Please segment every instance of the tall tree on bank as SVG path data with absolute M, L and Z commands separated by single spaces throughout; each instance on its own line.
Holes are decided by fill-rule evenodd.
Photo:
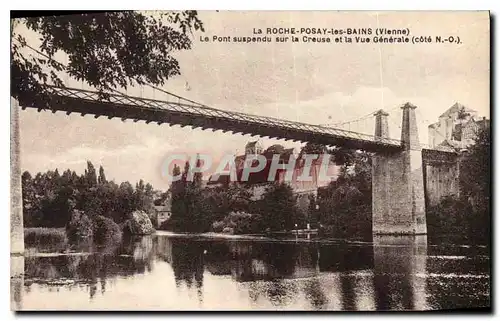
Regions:
M 171 219 L 167 222 L 163 228 L 170 229 L 175 231 L 200 232 L 208 230 L 212 223 L 206 215 L 206 210 L 202 193 L 202 172 L 193 172 L 193 168 L 199 168 L 201 164 L 201 159 L 197 158 L 195 162 L 196 166 L 191 166 L 190 161 L 186 161 L 182 175 L 180 173 L 180 168 L 175 165 L 173 169 L 173 176 L 177 177 L 181 175 L 180 180 L 172 182 L 171 189 L 171 197 L 172 203 L 171 207 L 172 213 Z
M 490 189 L 491 183 L 490 174 L 491 176 L 490 167 L 491 157 L 490 134 L 489 128 L 479 130 L 474 145 L 470 147 L 468 153 L 461 165 L 460 182 L 461 191 L 463 194 L 473 206 L 484 206 L 489 205 L 490 197 L 491 193 Z
M 196 11 L 166 12 L 155 12 L 151 13 L 128 11 L 58 16 L 46 16 L 15 19 L 11 20 L 11 96 L 17 99 L 48 99 L 43 85 L 51 82 L 57 85 L 63 84 L 59 74 L 64 68 L 55 59 L 57 53 L 64 52 L 68 58 L 65 72 L 72 78 L 85 82 L 94 87 L 105 97 L 105 93 L 118 87 L 125 88 L 130 85 L 149 83 L 155 85 L 162 85 L 170 78 L 180 74 L 180 65 L 172 54 L 176 51 L 191 49 L 193 31 L 205 31 Z M 41 57 L 37 54 L 29 54 L 21 48 L 31 45 L 19 32 L 21 23 L 29 30 L 37 33 L 41 43 L 37 49 L 48 58 Z
M 276 183 L 267 187 L 260 201 L 260 212 L 262 216 L 264 226 L 268 227 L 271 231 L 278 231 L 289 230 L 293 228 L 295 223 L 299 223 L 297 220 L 297 210 L 296 197 L 293 192 L 293 190 L 288 184 L 282 183 Z
M 185 192 L 185 177 L 186 176 L 182 175 L 181 179 L 172 182 L 170 187 L 171 193 L 171 210 L 172 214 L 170 220 L 166 222 L 165 228 L 170 229 L 177 231 L 182 229 L 181 223 L 185 215 L 186 209 L 184 200 Z M 181 174 L 180 166 L 174 165 L 172 175 L 175 177 L 179 177 Z

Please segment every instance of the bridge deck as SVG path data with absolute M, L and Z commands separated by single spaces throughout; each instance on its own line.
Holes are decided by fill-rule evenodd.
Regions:
M 147 123 L 154 122 L 160 124 L 166 123 L 174 125 L 198 127 L 203 129 L 220 130 L 228 132 L 257 135 L 264 137 L 284 139 L 305 142 L 309 142 L 333 146 L 341 146 L 375 152 L 380 151 L 393 151 L 401 149 L 401 141 L 392 139 L 379 138 L 369 135 L 333 128 L 255 115 L 237 112 L 232 112 L 211 108 L 200 104 L 170 101 L 156 100 L 119 94 L 110 94 L 109 99 L 102 99 L 98 92 L 71 88 L 49 87 L 51 95 L 49 105 L 53 112 L 64 111 L 68 114 L 72 113 L 91 114 L 96 117 L 121 118 L 122 120 L 131 119 L 135 121 L 143 120 Z M 44 102 L 29 98 L 20 98 L 20 105 L 24 108 L 37 108 L 43 110 L 39 107 L 48 105 Z

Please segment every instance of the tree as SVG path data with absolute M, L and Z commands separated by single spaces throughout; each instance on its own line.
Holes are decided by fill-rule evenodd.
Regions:
M 95 168 L 91 162 L 89 161 L 87 161 L 87 168 L 85 172 L 85 176 L 86 184 L 90 187 L 95 187 L 97 184 L 97 177 L 96 173 Z
M 309 142 L 305 145 L 303 146 L 299 154 L 299 157 L 301 157 L 305 154 L 316 154 L 320 155 L 328 152 L 326 146 Z
M 90 164 L 84 174 L 78 177 L 75 172 L 68 170 L 64 171 L 62 176 L 58 175 L 58 170 L 39 173 L 33 178 L 27 170 L 22 176 L 24 219 L 25 226 L 61 227 L 67 225 L 70 220 L 74 210 L 82 211 L 92 221 L 99 216 L 107 217 L 119 223 L 129 218 L 130 213 L 135 210 L 141 210 L 152 214 L 153 192 L 153 186 L 141 180 L 136 185 L 136 189 L 128 182 L 124 182 L 119 185 L 110 180 L 93 186 L 88 184 L 88 177 L 94 167 Z M 100 176 L 104 177 L 104 170 L 101 166 Z
M 242 212 L 251 213 L 249 206 L 251 202 L 251 193 L 241 185 L 235 182 L 230 182 L 229 184 L 212 188 L 205 188 L 202 192 L 200 204 L 198 208 L 201 220 L 203 222 L 205 229 L 210 229 L 215 221 L 219 224 L 233 212 Z M 222 224 L 218 232 L 221 232 L 223 228 Z
M 193 188 L 198 190 L 202 188 L 202 173 L 200 172 L 196 172 L 192 175 L 193 177 L 192 186 Z M 198 155 L 197 154 L 196 164 L 196 168 L 200 168 L 202 164 L 202 162 Z
M 206 210 L 207 205 L 204 200 L 202 193 L 202 185 L 203 185 L 201 172 L 196 172 L 192 175 L 193 177 L 193 181 L 189 186 L 187 190 L 187 195 L 189 216 L 188 216 L 192 223 L 190 231 L 201 232 L 208 231 L 212 223 L 209 216 L 206 215 Z M 196 164 L 196 168 L 201 168 L 202 162 L 197 154 Z
M 460 164 L 460 191 L 462 200 L 458 200 L 458 204 L 467 203 L 470 209 L 461 225 L 468 227 L 469 235 L 479 241 L 484 242 L 489 239 L 490 234 L 491 216 L 491 210 L 490 206 L 491 196 L 491 158 L 490 127 L 482 128 L 478 131 L 475 143 L 469 150 Z M 460 215 L 460 207 L 455 212 Z
M 371 204 L 372 190 L 372 174 L 371 155 L 366 152 L 354 152 L 349 154 L 347 162 L 343 164 L 338 179 L 339 183 L 353 186 L 357 188 L 362 194 L 366 198 L 366 202 Z
M 283 146 L 279 144 L 275 144 L 270 146 L 264 151 L 264 153 L 262 154 L 271 156 L 275 154 L 282 154 L 285 150 L 284 146 Z
M 186 162 L 185 168 L 180 180 L 172 182 L 171 187 L 171 195 L 172 199 L 171 208 L 171 212 L 172 212 L 170 220 L 166 222 L 162 228 L 172 229 L 175 231 L 179 231 L 184 229 L 184 225 L 186 221 L 186 214 L 187 210 L 185 196 L 186 198 L 186 186 L 187 172 L 189 169 L 189 164 L 190 163 Z M 181 173 L 180 166 L 174 165 L 172 175 L 177 178 Z
M 329 231 L 343 237 L 350 237 L 357 236 L 366 237 L 371 234 L 371 205 L 372 200 L 371 165 L 371 155 L 365 152 L 352 152 L 340 150 L 336 152 L 336 160 L 343 157 L 345 162 L 341 167 L 340 174 L 336 181 L 331 182 L 326 188 L 318 190 L 319 220 L 321 224 L 327 226 Z
M 171 191 L 169 190 L 164 192 L 159 191 L 155 191 L 153 192 L 154 198 L 154 205 L 157 206 L 164 206 L 168 204 L 171 200 Z
M 273 231 L 289 230 L 289 229 L 293 228 L 297 214 L 296 199 L 292 189 L 288 184 L 282 183 L 276 183 L 267 187 L 265 193 L 264 193 L 260 203 L 260 210 L 263 220 L 263 225 Z
M 29 172 L 25 171 L 22 175 L 21 179 L 22 183 L 23 210 L 23 222 L 25 227 L 30 227 L 38 225 L 36 214 L 40 208 L 40 204 L 36 191 L 33 178 Z
M 185 164 L 181 179 L 172 183 L 171 188 L 171 208 L 172 214 L 170 220 L 161 228 L 172 229 L 176 231 L 195 232 L 200 232 L 208 230 L 211 224 L 210 217 L 206 215 L 207 211 L 207 207 L 202 190 L 202 173 L 197 172 L 193 173 L 188 160 Z M 180 168 L 174 165 L 173 173 L 174 177 L 180 174 Z M 200 168 L 201 161 L 198 157 L 196 160 L 196 166 Z
M 103 184 L 107 183 L 106 177 L 102 165 L 99 167 L 99 171 L 98 182 L 99 184 Z
M 150 83 L 156 85 L 162 85 L 170 78 L 180 74 L 180 67 L 173 54 L 175 51 L 191 49 L 191 37 L 193 31 L 205 31 L 196 11 L 168 12 L 157 12 L 150 14 L 144 12 L 124 11 L 58 16 L 30 17 L 12 21 L 11 28 L 11 36 L 13 40 L 11 48 L 11 96 L 17 99 L 41 99 L 46 103 L 48 98 L 44 85 L 51 82 L 60 87 L 63 83 L 58 73 L 64 70 L 69 76 L 79 81 L 84 81 L 95 88 L 105 97 L 105 93 L 118 87 L 125 88 L 129 85 Z M 38 33 L 41 43 L 38 50 L 45 56 L 29 55 L 22 49 L 29 45 L 24 37 L 19 32 L 21 23 L 29 30 Z M 68 58 L 67 66 L 63 66 L 55 60 L 56 53 L 64 53 Z
M 481 129 L 478 133 L 474 145 L 470 147 L 461 164 L 460 179 L 460 183 L 461 191 L 465 197 L 469 199 L 470 202 L 477 204 L 489 204 L 490 193 L 490 165 L 491 159 L 490 134 L 489 129 Z

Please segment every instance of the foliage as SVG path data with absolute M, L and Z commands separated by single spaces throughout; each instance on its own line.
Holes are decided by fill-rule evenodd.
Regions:
M 244 212 L 231 212 L 221 221 L 216 221 L 212 224 L 212 228 L 214 232 L 219 232 L 230 234 L 253 234 L 258 233 L 262 231 L 262 216 L 258 214 L 251 214 Z
M 263 152 L 263 156 L 264 155 L 268 157 L 271 157 L 276 154 L 282 154 L 285 150 L 284 146 L 283 146 L 279 144 L 275 144 L 270 146 Z
M 372 215 L 371 210 L 372 195 L 371 176 L 371 158 L 369 154 L 362 152 L 355 152 L 348 155 L 345 159 L 350 159 L 342 165 L 338 179 L 330 184 L 325 188 L 319 190 L 317 201 L 319 208 L 317 215 L 320 224 L 326 227 L 329 232 L 342 237 L 366 237 L 371 234 L 371 219 Z
M 121 241 L 122 233 L 120 226 L 111 219 L 100 215 L 95 216 L 92 219 L 82 212 L 75 210 L 73 213 L 71 221 L 66 225 L 66 233 L 70 242 L 77 243 L 81 241 L 90 239 L 96 242 L 96 244 L 107 244 Z
M 66 231 L 62 228 L 48 228 L 39 227 L 35 228 L 24 228 L 24 241 L 27 247 L 34 247 L 45 244 L 54 243 L 59 243 L 66 244 L 68 240 L 67 239 Z
M 203 191 L 205 215 L 209 216 L 213 220 L 221 220 L 225 217 L 232 211 L 238 212 L 239 211 L 248 211 L 249 205 L 251 201 L 251 194 L 248 189 L 245 188 L 239 184 L 235 183 L 231 183 L 226 186 L 219 186 L 214 188 L 206 189 Z
M 171 192 L 169 191 L 164 191 L 166 192 L 162 192 L 158 193 L 157 197 L 154 197 L 154 205 L 157 206 L 163 206 L 170 202 Z
M 449 197 L 443 198 L 439 204 L 433 207 L 427 209 L 427 215 L 428 233 L 431 235 L 453 235 L 460 238 L 465 238 L 473 242 L 484 243 L 488 243 L 490 235 L 491 218 L 490 211 L 490 198 L 491 194 L 490 183 L 490 134 L 489 129 L 483 129 L 478 132 L 475 145 L 471 146 L 469 150 L 460 163 L 460 196 Z
M 118 185 L 113 181 L 106 181 L 104 168 L 100 168 L 98 178 L 96 174 L 95 169 L 92 163 L 88 162 L 84 175 L 77 175 L 75 171 L 65 170 L 61 176 L 57 170 L 38 174 L 34 177 L 26 170 L 22 175 L 22 184 L 24 227 L 65 227 L 70 220 L 74 209 L 84 212 L 91 219 L 99 215 L 110 218 L 119 224 L 129 218 L 129 214 L 135 210 L 140 210 L 152 213 L 154 188 L 149 184 L 145 184 L 142 180 L 137 183 L 135 190 L 129 182 L 124 182 Z
M 122 231 L 119 225 L 115 223 L 112 219 L 99 215 L 97 215 L 93 220 L 93 240 L 98 244 L 107 244 L 121 241 L 122 235 Z
M 66 226 L 66 233 L 69 239 L 73 242 L 93 237 L 94 228 L 92 220 L 86 215 L 82 211 L 74 210 L 72 214 L 71 219 Z
M 129 235 L 146 235 L 151 234 L 155 232 L 152 222 L 148 216 L 144 211 L 135 211 L 131 214 L 131 218 L 124 223 L 123 232 Z
M 306 154 L 314 154 L 318 155 L 329 154 L 330 156 L 330 162 L 338 165 L 347 166 L 351 166 L 355 164 L 359 159 L 361 154 L 362 155 L 369 158 L 369 154 L 365 152 L 359 152 L 348 148 L 340 147 L 329 148 L 324 145 L 309 142 L 305 145 L 304 145 L 299 154 L 299 158 L 301 158 Z
M 301 150 L 299 154 L 299 157 L 302 157 L 302 155 L 307 154 L 316 154 L 320 155 L 325 153 L 328 151 L 327 150 L 326 146 L 318 144 L 307 142 Z
M 319 216 L 318 211 L 316 207 L 318 204 L 317 196 L 313 194 L 309 194 L 308 196 L 309 200 L 308 213 L 308 220 L 311 225 L 315 227 L 319 221 Z
M 203 24 L 199 19 L 196 11 L 168 12 L 155 12 L 151 14 L 132 11 L 122 11 L 60 16 L 45 16 L 24 18 L 12 22 L 11 31 L 11 38 L 17 40 L 12 42 L 11 51 L 11 95 L 17 99 L 21 96 L 46 99 L 43 85 L 52 82 L 56 85 L 62 85 L 62 81 L 58 73 L 64 69 L 55 59 L 56 54 L 62 52 L 69 58 L 65 70 L 69 76 L 79 81 L 85 81 L 102 93 L 118 87 L 125 88 L 129 85 L 149 83 L 162 86 L 169 78 L 180 74 L 180 67 L 173 54 L 176 51 L 191 49 L 192 31 L 203 30 Z M 28 55 L 22 49 L 28 43 L 16 27 L 22 25 L 38 35 L 41 42 L 39 49 L 46 57 L 36 55 Z
M 460 170 L 460 186 L 462 195 L 467 198 L 472 205 L 478 207 L 483 207 L 482 210 L 488 210 L 484 207 L 489 206 L 491 191 L 490 192 L 491 180 L 491 174 L 490 170 L 491 162 L 490 132 L 489 129 L 483 129 L 479 131 L 474 145 L 470 147 L 468 152 L 461 163 Z
M 276 230 L 291 229 L 299 219 L 296 203 L 296 198 L 291 187 L 285 184 L 275 184 L 268 187 L 261 200 L 252 201 L 250 192 L 243 184 L 231 183 L 226 185 L 207 188 L 201 188 L 201 179 L 197 181 L 195 173 L 193 182 L 189 180 L 190 164 L 186 163 L 181 179 L 172 183 L 171 189 L 172 205 L 172 217 L 161 225 L 160 229 L 165 229 L 186 232 L 205 232 L 210 231 L 239 234 L 256 233 L 266 230 Z M 180 167 L 174 166 L 173 175 L 180 175 Z
M 262 216 L 262 224 L 268 229 L 272 231 L 279 231 L 292 229 L 297 221 L 298 216 L 298 212 L 296 204 L 296 196 L 294 195 L 292 187 L 284 183 L 276 183 L 267 187 L 266 190 L 258 204 L 258 208 L 259 212 Z
M 202 193 L 202 173 L 192 171 L 189 161 L 187 161 L 180 180 L 173 182 L 171 187 L 172 199 L 172 214 L 170 219 L 159 228 L 177 231 L 198 232 L 208 231 L 211 223 L 204 214 L 204 207 Z M 179 175 L 180 171 L 179 166 L 174 166 L 173 175 Z M 197 166 L 201 166 L 199 157 L 196 161 Z
M 461 234 L 466 229 L 468 224 L 464 226 L 463 222 L 466 222 L 468 216 L 470 216 L 472 209 L 469 203 L 465 199 L 453 196 L 448 196 L 443 198 L 439 204 L 433 207 L 427 208 L 427 223 L 430 234 Z

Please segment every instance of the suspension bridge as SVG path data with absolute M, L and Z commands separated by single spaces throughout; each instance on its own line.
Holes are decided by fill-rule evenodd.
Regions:
M 104 94 L 94 89 L 75 88 L 67 85 L 59 86 L 45 84 L 44 89 L 49 99 L 40 96 L 30 95 L 19 97 L 19 103 L 22 108 L 35 108 L 39 111 L 48 110 L 53 112 L 62 111 L 68 114 L 79 113 L 83 116 L 92 115 L 96 117 L 119 118 L 123 121 L 130 120 L 150 123 L 186 126 L 214 131 L 219 130 L 236 134 L 248 134 L 262 137 L 282 139 L 301 142 L 309 142 L 329 146 L 341 146 L 345 148 L 365 150 L 371 152 L 386 152 L 397 151 L 403 149 L 402 140 L 391 138 L 387 135 L 379 135 L 363 133 L 363 129 L 371 128 L 365 124 L 367 120 L 372 122 L 377 110 L 354 120 L 333 124 L 317 125 L 240 112 L 228 111 L 210 107 L 151 85 L 145 84 L 163 94 L 162 99 L 134 96 L 115 90 Z M 60 62 L 48 56 L 27 44 L 21 44 L 36 55 L 36 59 L 49 59 L 63 70 L 67 71 L 67 65 Z M 351 125 L 359 123 L 365 121 L 362 130 L 351 130 Z M 441 148 L 431 148 L 438 152 L 452 152 L 454 151 Z M 432 149 L 424 144 L 419 144 L 426 149 Z M 400 108 L 396 105 L 390 112 Z M 139 86 L 142 94 L 144 86 Z
M 372 152 L 383 151 L 393 151 L 401 149 L 401 141 L 399 140 L 330 127 L 304 123 L 245 113 L 228 111 L 209 107 L 178 96 L 171 96 L 164 100 L 153 99 L 127 95 L 119 93 L 110 93 L 107 98 L 102 98 L 98 91 L 92 91 L 74 88 L 47 86 L 46 89 L 50 99 L 48 103 L 33 97 L 20 97 L 19 102 L 23 109 L 30 108 L 35 108 L 40 111 L 46 109 L 53 112 L 62 111 L 68 113 L 79 113 L 83 116 L 92 115 L 96 117 L 119 118 L 123 120 L 143 121 L 150 123 L 186 126 L 208 130 L 220 130 L 227 132 L 256 135 L 263 137 L 283 139 L 302 142 L 309 142 L 331 146 L 342 146 L 347 148 L 360 149 Z
M 373 233 L 378 234 L 426 234 L 425 202 L 426 184 L 430 177 L 424 178 L 426 159 L 435 158 L 442 158 L 451 163 L 456 162 L 457 157 L 455 151 L 424 148 L 419 140 L 418 129 L 415 111 L 416 107 L 409 103 L 395 107 L 402 109 L 401 132 L 401 139 L 389 138 L 388 113 L 380 109 L 361 118 L 375 120 L 374 134 L 362 133 L 329 125 L 316 125 L 246 113 L 222 110 L 205 105 L 157 88 L 165 94 L 164 99 L 156 99 L 134 96 L 115 91 L 103 95 L 99 91 L 74 88 L 66 86 L 45 85 L 46 97 L 27 95 L 18 98 L 19 106 L 24 109 L 33 107 L 39 111 L 48 110 L 54 113 L 61 111 L 67 114 L 79 113 L 83 116 L 92 115 L 96 118 L 103 117 L 145 122 L 150 123 L 186 126 L 207 130 L 246 134 L 346 148 L 364 150 L 373 153 L 372 164 L 372 191 Z
M 207 130 L 227 132 L 237 134 L 249 134 L 262 137 L 282 139 L 301 142 L 310 142 L 328 146 L 341 146 L 347 148 L 364 150 L 370 152 L 396 151 L 402 148 L 401 140 L 373 135 L 342 128 L 369 119 L 372 123 L 376 112 L 369 113 L 370 119 L 366 116 L 345 123 L 317 125 L 239 112 L 229 111 L 213 108 L 167 92 L 167 99 L 154 99 L 128 95 L 121 93 L 108 93 L 104 99 L 99 91 L 47 85 L 45 89 L 49 96 L 49 101 L 31 96 L 19 98 L 19 103 L 23 110 L 27 108 L 34 108 L 39 111 L 48 110 L 53 112 L 62 111 L 68 115 L 72 113 L 79 113 L 83 116 L 92 114 L 96 118 L 105 117 L 109 119 L 118 118 L 122 120 L 144 121 L 148 123 L 187 126 Z M 452 150 L 441 147 L 430 147 L 420 142 L 422 148 L 436 152 L 456 153 Z

